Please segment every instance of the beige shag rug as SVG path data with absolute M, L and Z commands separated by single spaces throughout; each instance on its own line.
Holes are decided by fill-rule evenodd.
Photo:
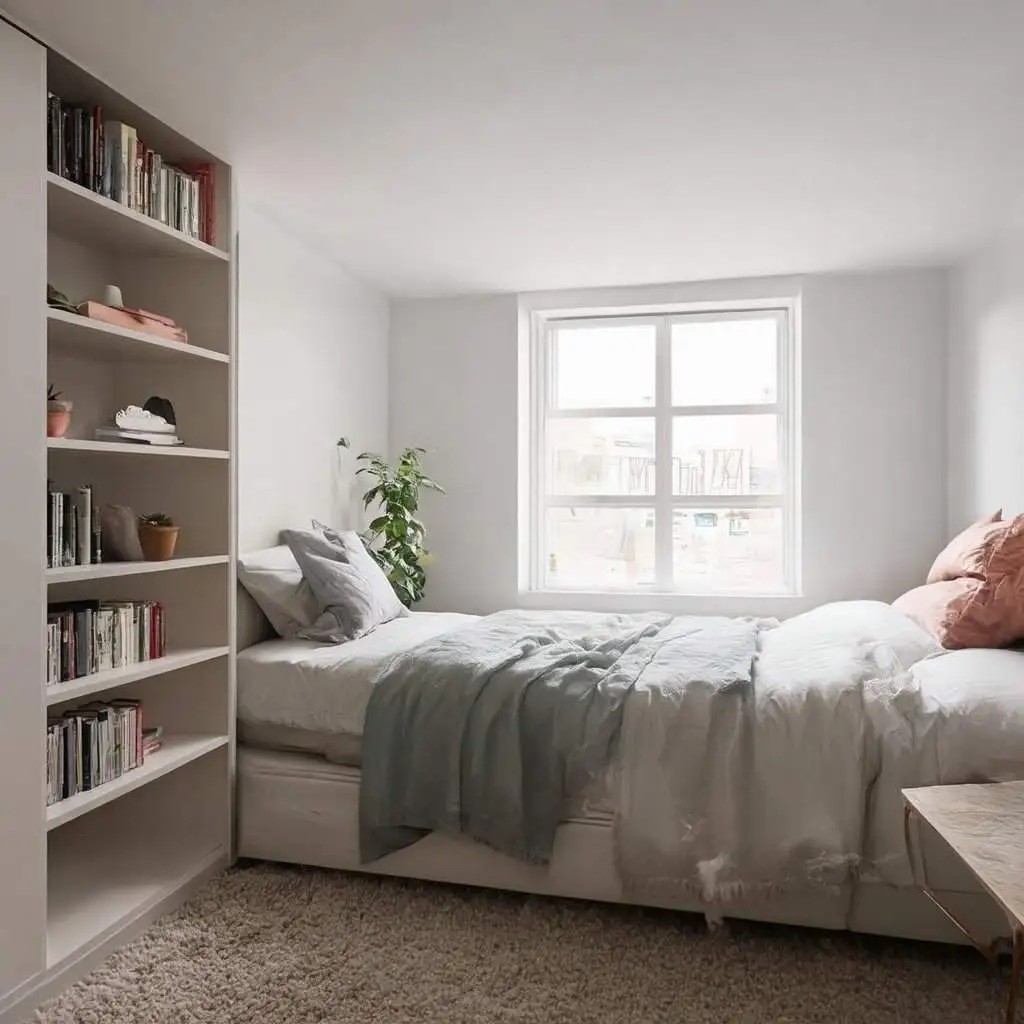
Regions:
M 1001 1020 L 1006 981 L 971 950 L 734 922 L 712 935 L 699 917 L 261 864 L 232 870 L 214 881 L 180 911 L 163 919 L 81 982 L 41 1009 L 37 1019 L 48 1024 L 167 1024 L 239 1022 L 266 1024 L 403 1024 L 428 1021 L 451 1024 L 560 1024 L 565 1021 L 694 1024 L 995 1024 Z

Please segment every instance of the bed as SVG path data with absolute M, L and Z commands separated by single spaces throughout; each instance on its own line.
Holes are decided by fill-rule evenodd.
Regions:
M 891 836 L 900 829 L 899 782 L 957 782 L 1022 777 L 1024 763 L 1024 654 L 1016 651 L 964 651 L 928 658 L 914 666 L 914 685 L 928 709 L 928 729 L 884 744 L 893 751 L 879 760 L 863 807 L 865 856 L 857 871 L 846 872 L 842 881 L 815 889 L 737 894 L 712 910 L 699 893 L 654 891 L 641 894 L 623 885 L 616 845 L 616 806 L 610 791 L 596 786 L 565 807 L 548 864 L 529 864 L 468 839 L 437 833 L 366 864 L 360 860 L 360 794 L 363 730 L 374 679 L 391 661 L 477 621 L 473 616 L 415 613 L 384 625 L 365 638 L 332 646 L 303 641 L 264 640 L 242 650 L 238 658 L 238 855 L 245 857 L 601 901 L 640 903 L 724 916 L 941 941 L 959 941 L 958 933 L 919 892 L 910 873 L 896 864 Z M 924 869 L 932 888 L 977 934 L 994 937 L 1006 929 L 999 915 L 938 839 L 924 829 L 919 838 L 918 878 Z

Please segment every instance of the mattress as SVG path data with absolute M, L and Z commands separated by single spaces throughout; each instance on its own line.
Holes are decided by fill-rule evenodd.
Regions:
M 272 640 L 256 644 L 239 653 L 237 661 L 237 710 L 239 742 L 251 747 L 317 754 L 342 765 L 359 765 L 365 711 L 374 681 L 389 660 L 432 637 L 474 621 L 477 616 L 455 613 L 415 612 L 381 626 L 365 637 L 336 646 L 301 640 Z

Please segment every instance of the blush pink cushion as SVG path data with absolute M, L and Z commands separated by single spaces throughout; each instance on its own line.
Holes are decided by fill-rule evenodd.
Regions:
M 930 583 L 970 576 L 981 579 L 985 578 L 987 566 L 995 547 L 1001 540 L 1005 531 L 1012 525 L 1002 521 L 1002 509 L 991 516 L 971 525 L 951 540 L 944 550 L 937 557 L 928 574 L 926 582 Z
M 1002 647 L 1024 637 L 1024 516 L 1018 516 L 1008 523 L 988 524 L 1002 527 L 997 537 L 987 539 L 983 559 L 973 563 L 979 567 L 980 575 L 963 575 L 955 579 L 939 580 L 911 590 L 894 602 L 894 606 L 931 633 L 945 648 Z

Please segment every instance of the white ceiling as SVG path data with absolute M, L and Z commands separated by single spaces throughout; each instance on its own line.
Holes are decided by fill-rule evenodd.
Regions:
M 1024 193 L 1024 3 L 1019 0 L 334 0 L 0 0 L 12 15 L 163 118 L 236 164 L 246 196 L 268 205 L 358 274 L 394 294 L 434 294 L 683 280 L 947 261 L 999 227 Z

